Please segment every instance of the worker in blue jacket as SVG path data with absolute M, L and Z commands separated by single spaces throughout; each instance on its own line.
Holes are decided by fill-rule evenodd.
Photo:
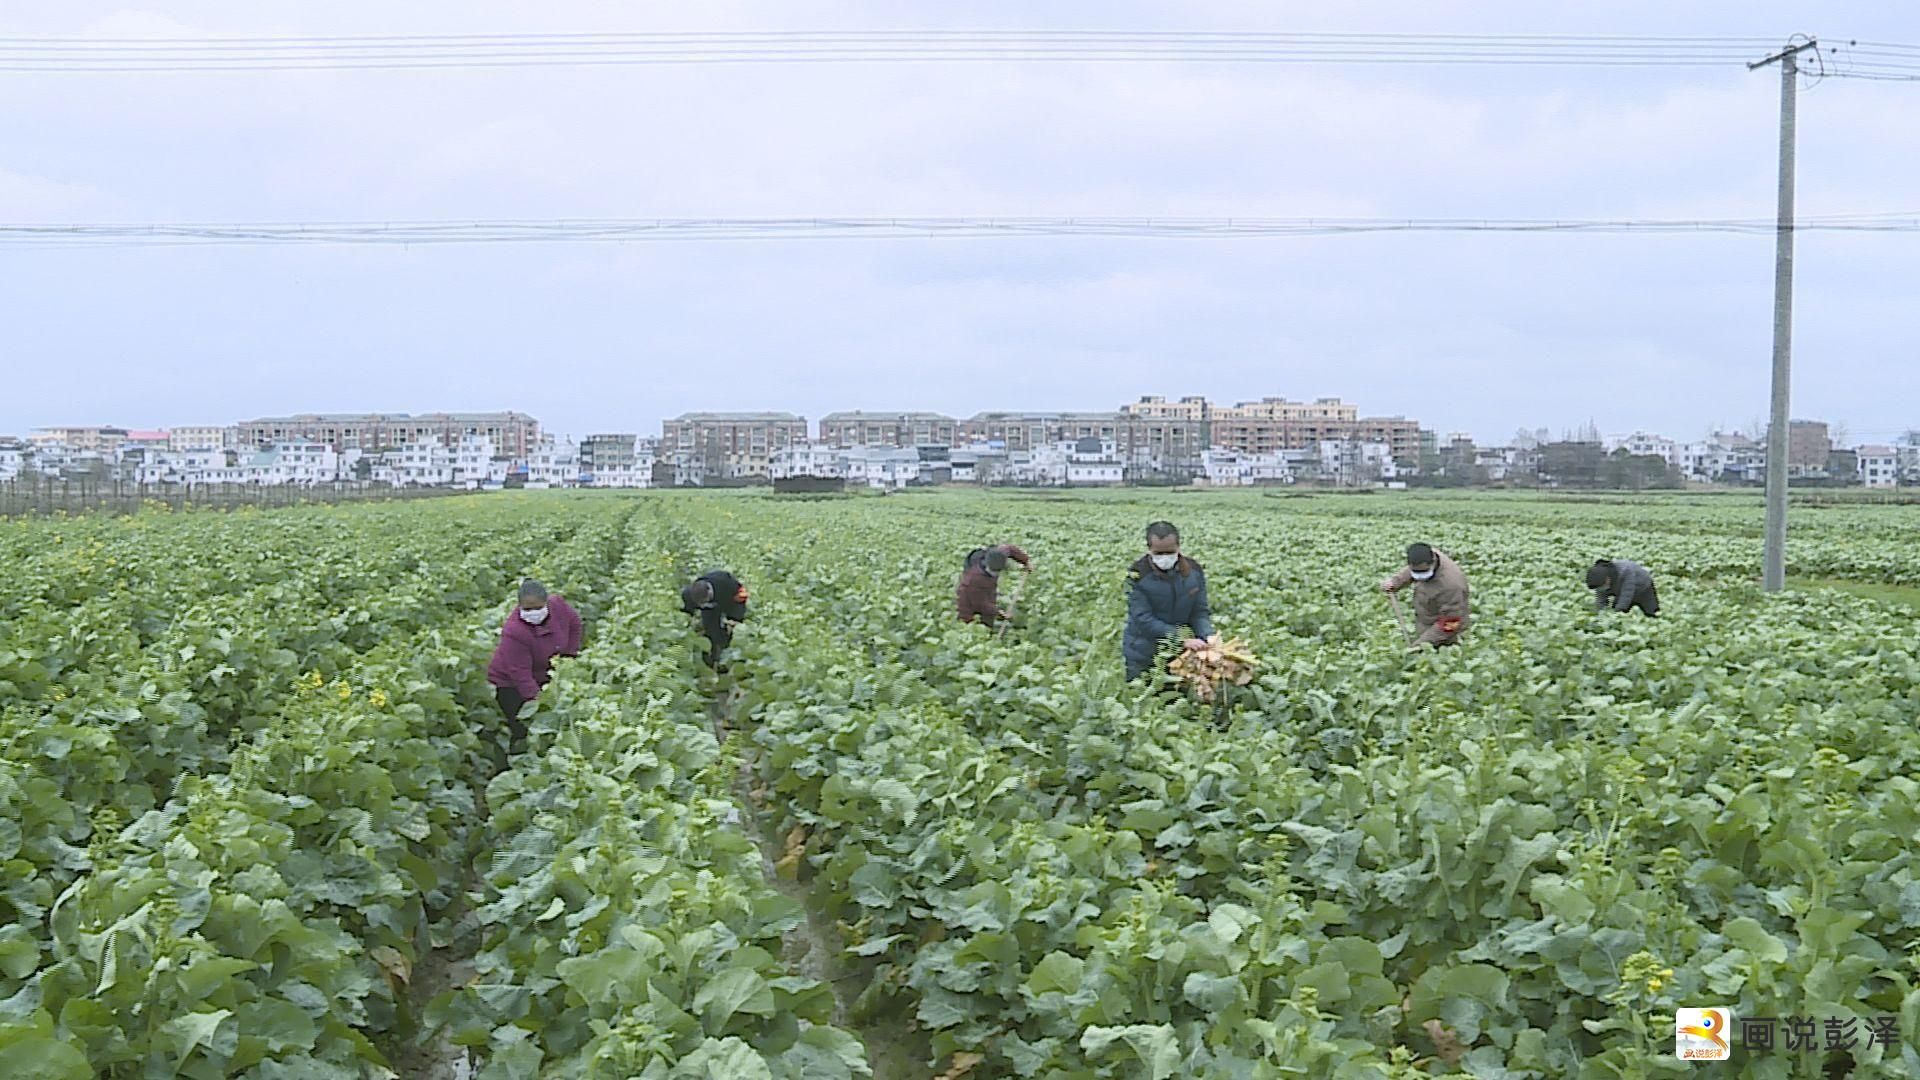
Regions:
M 1198 563 L 1181 553 L 1179 531 L 1169 522 L 1157 521 L 1146 527 L 1148 551 L 1129 570 L 1130 586 L 1127 621 L 1121 642 L 1128 680 L 1136 679 L 1152 666 L 1163 640 L 1182 639 L 1185 648 L 1199 652 L 1213 633 L 1204 572 Z

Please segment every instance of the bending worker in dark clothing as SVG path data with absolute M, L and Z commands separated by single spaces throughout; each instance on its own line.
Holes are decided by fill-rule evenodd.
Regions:
M 963 574 L 958 585 L 956 602 L 958 618 L 963 622 L 983 622 L 990 625 L 1007 616 L 1007 611 L 1000 607 L 998 600 L 999 577 L 1010 561 L 1019 563 L 1025 571 L 1032 571 L 1031 557 L 1019 547 L 1009 543 L 987 548 L 977 549 L 969 554 Z
M 1624 612 L 1637 608 L 1648 617 L 1656 617 L 1660 607 L 1651 572 L 1639 563 L 1622 559 L 1600 559 L 1586 571 L 1587 587 L 1595 592 L 1596 611 L 1614 610 Z
M 748 590 L 732 574 L 724 570 L 711 570 L 687 585 L 681 592 L 683 612 L 700 618 L 703 633 L 711 645 L 705 660 L 710 667 L 719 668 L 722 652 L 729 647 L 732 639 L 732 627 L 747 618 Z
M 1128 681 L 1139 677 L 1152 665 L 1163 640 L 1183 638 L 1185 649 L 1202 650 L 1213 631 L 1204 573 L 1199 564 L 1181 553 L 1178 529 L 1163 520 L 1147 526 L 1148 553 L 1131 565 L 1128 615 L 1121 642 Z

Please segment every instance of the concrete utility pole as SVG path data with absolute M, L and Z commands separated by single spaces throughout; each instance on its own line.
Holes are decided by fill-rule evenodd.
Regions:
M 1785 585 L 1784 552 L 1787 526 L 1790 411 L 1790 371 L 1793 277 L 1796 97 L 1799 53 L 1817 47 L 1817 41 L 1811 38 L 1748 66 L 1752 70 L 1778 61 L 1781 65 L 1780 143 L 1772 367 L 1771 411 L 1767 452 L 1765 538 L 1763 565 L 1763 590 L 1778 593 Z

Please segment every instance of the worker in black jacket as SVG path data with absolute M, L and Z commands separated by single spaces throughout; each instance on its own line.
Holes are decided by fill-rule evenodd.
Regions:
M 703 632 L 711 645 L 706 660 L 710 667 L 719 668 L 721 654 L 731 643 L 733 626 L 747 619 L 748 590 L 729 571 L 716 569 L 705 573 L 681 589 L 682 608 L 685 613 L 699 618 Z

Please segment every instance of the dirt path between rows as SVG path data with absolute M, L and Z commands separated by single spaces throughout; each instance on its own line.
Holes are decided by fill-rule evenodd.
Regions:
M 742 763 L 733 780 L 733 797 L 749 818 L 742 826 L 761 851 L 763 871 L 769 886 L 800 905 L 806 915 L 803 922 L 785 935 L 783 958 L 796 973 L 822 982 L 833 990 L 836 1001 L 833 1024 L 855 1035 L 865 1044 L 875 1080 L 922 1080 L 933 1075 L 931 1046 L 924 1032 L 910 1030 L 911 1013 L 862 1015 L 854 1006 L 872 978 L 870 969 L 849 964 L 844 939 L 832 920 L 823 915 L 810 887 L 804 859 L 792 877 L 782 874 L 777 865 L 787 853 L 788 838 L 779 834 L 776 817 L 770 810 L 754 769 L 757 752 L 751 744 L 743 744 Z M 740 698 L 738 691 L 724 691 L 710 704 L 709 715 L 717 738 L 724 743 L 733 727 L 733 710 Z

